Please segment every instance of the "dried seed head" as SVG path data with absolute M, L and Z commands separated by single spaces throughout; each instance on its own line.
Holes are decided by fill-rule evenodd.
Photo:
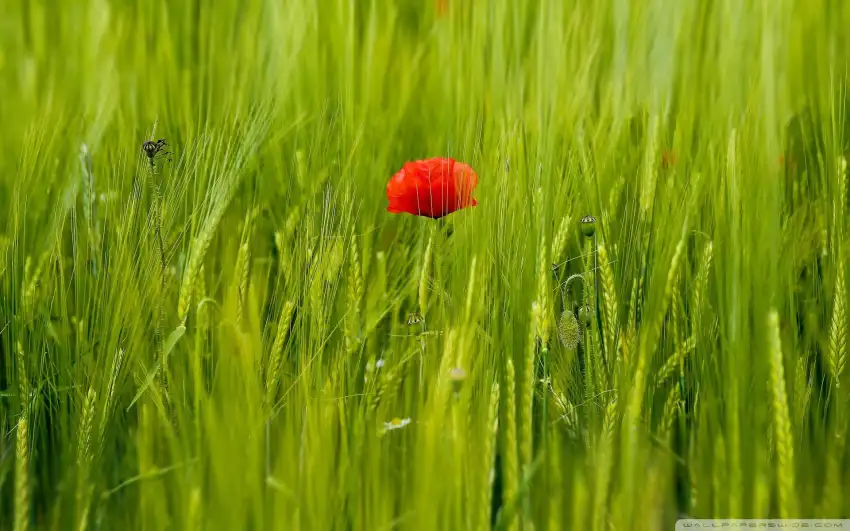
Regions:
M 585 237 L 591 238 L 595 234 L 596 226 L 596 218 L 591 215 L 586 215 L 581 220 L 581 230 Z

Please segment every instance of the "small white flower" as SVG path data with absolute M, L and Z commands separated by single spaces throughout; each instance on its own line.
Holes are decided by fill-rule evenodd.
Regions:
M 406 418 L 403 419 L 395 417 L 390 421 L 384 423 L 385 431 L 389 431 L 402 428 L 410 424 L 412 419 Z
M 375 366 L 378 370 L 379 369 L 383 367 L 385 363 L 383 359 L 380 359 L 376 361 Z

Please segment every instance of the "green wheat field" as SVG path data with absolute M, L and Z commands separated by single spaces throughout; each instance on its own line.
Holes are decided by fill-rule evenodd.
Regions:
M 848 210 L 850 3 L 838 0 L 7 0 L 0 3 L 0 530 L 528 530 L 671 531 L 678 518 L 850 518 L 850 371 L 848 364 L 850 217 Z M 449 156 L 475 168 L 477 205 L 438 219 L 387 212 L 387 183 L 406 161 Z M 141 145 L 160 139 L 166 142 L 151 161 Z

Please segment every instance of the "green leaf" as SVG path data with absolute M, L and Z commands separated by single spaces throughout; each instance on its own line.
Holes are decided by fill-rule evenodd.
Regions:
M 163 350 L 163 357 L 166 359 L 176 344 L 185 333 L 186 329 L 185 325 L 181 324 L 170 333 L 165 342 Z

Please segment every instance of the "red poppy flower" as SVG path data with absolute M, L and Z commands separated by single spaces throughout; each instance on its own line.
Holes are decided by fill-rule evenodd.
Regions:
M 450 158 L 432 158 L 406 163 L 392 178 L 387 185 L 388 211 L 392 213 L 408 213 L 433 218 L 439 218 L 463 208 L 476 205 L 477 201 L 472 197 L 472 193 L 478 182 L 478 177 L 470 166 Z

